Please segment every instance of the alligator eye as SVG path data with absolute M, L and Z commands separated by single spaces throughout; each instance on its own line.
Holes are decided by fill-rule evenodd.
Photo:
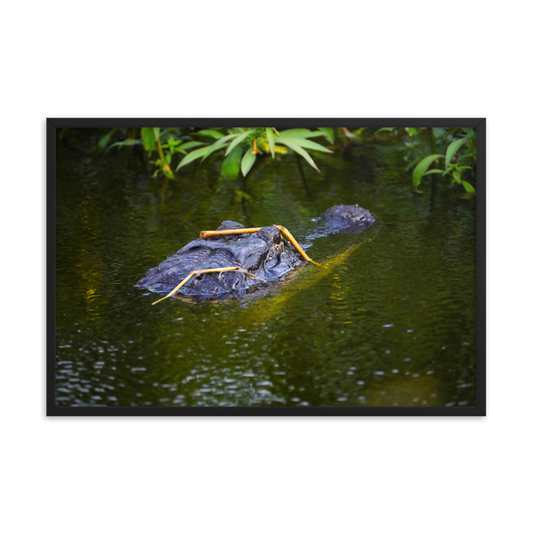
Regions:
M 281 242 L 281 235 L 279 232 L 273 239 L 274 244 L 280 244 Z

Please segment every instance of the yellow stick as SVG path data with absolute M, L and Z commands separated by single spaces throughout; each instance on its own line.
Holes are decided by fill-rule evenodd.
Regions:
M 240 270 L 240 267 L 234 266 L 236 267 L 227 267 L 211 269 L 195 270 L 189 273 L 183 281 L 179 284 L 168 294 L 164 297 L 155 302 L 151 303 L 154 305 L 167 298 L 171 296 L 179 290 L 192 276 L 200 274 L 207 273 L 219 272 Z
M 299 252 L 306 260 L 320 267 L 323 266 L 318 263 L 309 258 L 309 257 L 301 247 L 296 240 L 289 231 L 285 227 L 278 225 L 273 225 L 278 228 L 289 241 Z
M 242 228 L 238 229 L 222 230 L 207 231 L 203 231 L 199 234 L 201 238 L 206 238 L 214 236 L 224 235 L 228 235 L 246 233 L 253 233 L 258 232 L 261 228 Z
M 206 238 L 214 236 L 224 235 L 228 235 L 246 233 L 253 233 L 258 232 L 261 228 L 238 228 L 240 229 L 221 230 L 207 231 L 203 231 L 199 234 L 201 238 Z M 301 247 L 296 240 L 288 230 L 282 226 L 274 224 L 293 245 L 298 251 L 302 256 L 306 260 L 320 267 L 323 267 L 318 263 L 309 258 L 309 257 Z

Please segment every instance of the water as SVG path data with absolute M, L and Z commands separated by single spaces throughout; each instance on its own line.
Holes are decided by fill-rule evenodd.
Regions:
M 62 406 L 475 406 L 476 309 L 475 304 L 475 200 L 441 182 L 425 189 L 425 193 L 414 197 L 398 144 L 367 144 L 338 147 L 334 156 L 316 157 L 321 174 L 288 155 L 273 160 L 265 157 L 247 179 L 231 182 L 219 178 L 220 159 L 210 159 L 186 168 L 178 179 L 166 182 L 150 177 L 151 169 L 129 149 L 101 156 L 91 151 L 103 132 L 73 131 L 57 143 L 57 369 L 56 404 Z M 313 228 L 312 218 L 336 203 L 358 204 L 370 210 L 379 222 L 360 236 L 337 235 L 311 241 L 307 253 L 318 262 L 346 258 L 320 276 L 317 267 L 308 263 L 292 280 L 278 286 L 270 296 L 247 302 L 209 302 L 195 304 L 173 298 L 152 306 L 158 296 L 133 286 L 151 268 L 206 230 L 216 229 L 222 220 L 236 220 L 247 226 L 283 224 L 299 239 Z M 253 202 L 243 202 L 235 188 L 251 195 Z

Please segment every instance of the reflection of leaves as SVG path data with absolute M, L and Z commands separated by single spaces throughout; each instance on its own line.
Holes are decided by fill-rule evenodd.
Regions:
M 240 201 L 245 200 L 243 201 L 253 202 L 253 197 L 243 191 L 239 190 L 240 189 L 235 189 L 235 194 L 238 200 Z

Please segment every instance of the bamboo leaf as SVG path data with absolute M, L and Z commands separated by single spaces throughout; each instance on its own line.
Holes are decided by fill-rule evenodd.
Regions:
M 245 154 L 242 159 L 241 164 L 241 169 L 244 177 L 245 177 L 255 162 L 256 158 L 256 154 L 252 154 L 253 149 L 254 148 L 250 147 Z
M 299 154 L 314 168 L 319 172 L 320 172 L 319 168 L 316 165 L 311 157 L 302 147 L 288 139 L 280 138 L 278 139 L 278 143 L 284 144 Z
M 455 170 L 452 173 L 453 176 L 456 182 L 460 184 L 461 182 L 461 175 L 459 171 Z
M 320 131 L 312 131 L 308 129 L 300 128 L 293 128 L 295 129 L 290 129 L 279 132 L 279 138 L 309 138 L 321 136 L 324 134 Z
M 141 128 L 141 135 L 144 145 L 145 149 L 149 152 L 153 151 L 155 147 L 155 141 L 156 141 L 154 133 L 154 128 Z
M 224 137 L 224 134 L 215 130 L 209 129 L 205 129 L 207 130 L 202 130 L 198 132 L 192 133 L 195 135 L 201 135 L 211 137 L 217 139 Z
M 335 143 L 334 142 L 334 128 L 322 127 L 323 128 L 318 128 L 323 134 L 328 142 L 331 144 Z
M 265 127 L 267 140 L 269 145 L 272 158 L 275 158 L 275 141 L 274 132 L 272 128 L 266 128 Z
M 425 177 L 425 175 L 434 174 L 442 174 L 443 172 L 443 170 L 437 169 L 433 169 L 428 171 L 423 174 Z
M 184 166 L 201 157 L 206 153 L 210 146 L 205 146 L 189 153 L 183 158 L 176 169 L 177 171 Z M 221 149 L 228 145 L 223 145 L 218 148 Z
M 240 134 L 235 137 L 232 142 L 229 146 L 226 152 L 226 156 L 230 154 L 233 149 L 247 138 L 250 134 L 256 130 L 256 128 L 253 128 Z
M 471 194 L 476 194 L 476 192 L 473 186 L 467 182 L 466 181 L 462 181 L 462 184 L 466 191 Z
M 448 147 L 446 154 L 446 159 L 445 166 L 447 167 L 449 166 L 452 159 L 455 154 L 462 145 L 470 139 L 468 138 L 464 138 L 452 142 Z
M 190 141 L 180 145 L 177 149 L 179 151 L 185 154 L 187 150 L 201 146 L 206 145 L 206 143 L 197 141 Z
M 445 157 L 443 155 L 435 154 L 427 156 L 421 160 L 415 168 L 412 176 L 414 189 L 417 190 L 420 183 L 422 177 L 428 168 L 436 159 Z
M 329 153 L 333 153 L 333 151 L 313 141 L 303 138 L 287 138 L 288 141 L 295 143 L 304 148 L 312 150 L 316 150 L 322 152 Z
M 118 128 L 113 128 L 103 137 L 102 137 L 98 143 L 98 147 L 101 151 L 102 150 L 106 147 L 110 140 L 112 136 Z
M 209 147 L 209 148 L 203 157 L 202 161 L 206 159 L 209 155 L 215 151 L 223 144 L 231 139 L 235 138 L 239 134 L 230 134 L 232 135 L 227 135 L 219 139 Z
M 126 139 L 125 141 L 117 142 L 109 146 L 107 150 L 111 149 L 111 148 L 116 146 L 120 147 L 125 146 L 130 146 L 143 144 L 142 140 L 138 139 Z

